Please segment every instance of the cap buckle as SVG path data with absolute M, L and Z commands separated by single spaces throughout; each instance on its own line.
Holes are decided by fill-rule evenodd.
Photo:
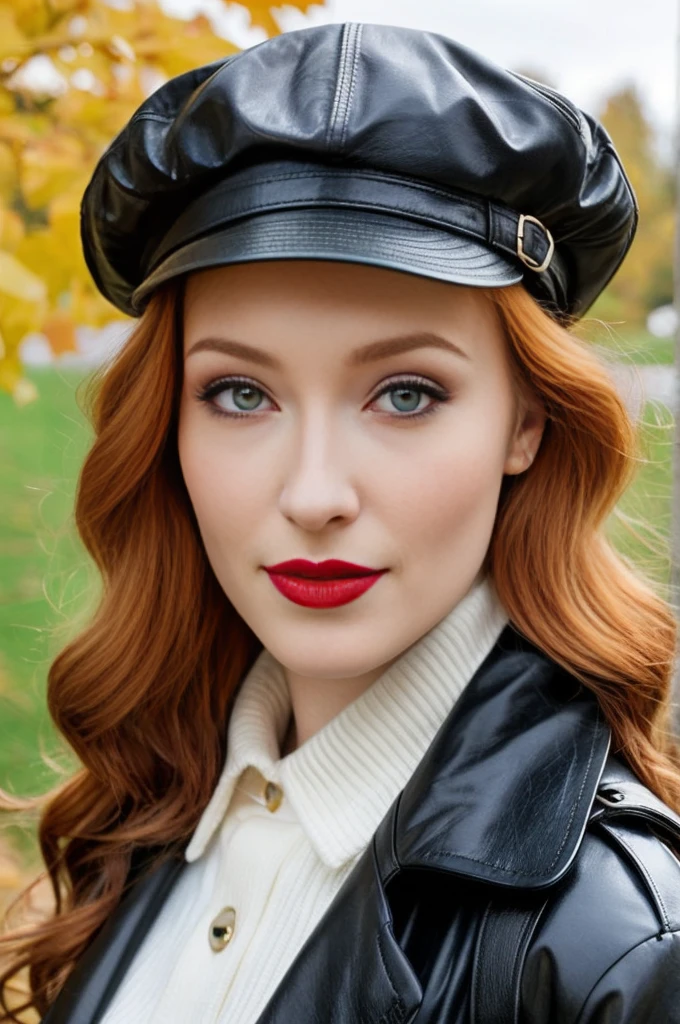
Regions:
M 537 218 L 530 215 L 519 214 L 517 233 L 517 255 L 526 266 L 538 273 L 545 271 L 549 267 L 554 251 L 555 245 L 554 240 L 550 232 Z M 549 242 L 549 248 L 544 260 L 540 263 L 525 253 L 523 245 L 524 241 L 524 226 L 526 222 L 530 222 L 539 226 L 544 232 Z

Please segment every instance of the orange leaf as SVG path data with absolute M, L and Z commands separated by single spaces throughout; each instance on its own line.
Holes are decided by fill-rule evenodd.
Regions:
M 77 351 L 75 325 L 71 317 L 67 312 L 57 309 L 50 313 L 43 323 L 42 330 L 46 336 L 55 355 L 59 355 L 65 352 Z

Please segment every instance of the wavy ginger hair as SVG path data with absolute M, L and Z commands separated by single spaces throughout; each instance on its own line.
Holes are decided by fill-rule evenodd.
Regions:
M 183 850 L 212 794 L 224 761 L 227 723 L 235 689 L 262 646 L 226 598 L 209 566 L 180 468 L 176 440 L 178 407 L 182 381 L 181 290 L 175 282 L 157 291 L 124 347 L 109 365 L 93 375 L 85 395 L 96 436 L 80 473 L 75 506 L 77 529 L 104 582 L 99 604 L 87 627 L 58 654 L 47 673 L 49 713 L 83 767 L 46 795 L 21 801 L 4 794 L 5 808 L 41 811 L 37 835 L 46 870 L 15 902 L 48 876 L 56 902 L 52 917 L 0 937 L 0 956 L 9 962 L 0 979 L 0 1021 L 20 1021 L 18 1014 L 32 1007 L 44 1015 L 77 961 L 128 889 L 132 851 L 152 850 L 151 867 Z M 596 694 L 613 731 L 613 745 L 654 792 L 680 812 L 680 758 L 670 732 L 671 683 L 676 646 L 676 625 L 672 607 L 613 550 L 603 531 L 605 520 L 632 479 L 639 456 L 638 435 L 606 369 L 588 345 L 551 317 L 521 286 L 485 290 L 504 326 L 516 384 L 541 397 L 549 417 L 533 466 L 521 475 L 505 476 L 485 565 L 514 626 Z M 11 1010 L 6 999 L 21 972 L 27 971 L 30 994 Z

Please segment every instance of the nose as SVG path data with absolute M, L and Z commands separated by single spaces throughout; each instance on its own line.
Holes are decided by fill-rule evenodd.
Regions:
M 359 514 L 359 496 L 349 473 L 351 462 L 347 443 L 337 425 L 333 427 L 321 410 L 317 410 L 317 414 L 308 416 L 305 422 L 301 421 L 291 435 L 288 457 L 284 459 L 283 480 L 278 501 L 281 513 L 305 530 L 319 532 L 331 521 L 350 522 Z

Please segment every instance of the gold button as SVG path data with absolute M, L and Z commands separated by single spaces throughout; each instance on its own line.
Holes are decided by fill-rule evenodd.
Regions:
M 273 782 L 269 781 L 265 786 L 264 795 L 267 808 L 270 812 L 276 811 L 282 802 L 283 792 L 280 786 Z
M 234 933 L 235 923 L 235 909 L 232 907 L 224 907 L 211 923 L 209 931 L 209 939 L 211 947 L 215 952 L 223 950 L 231 939 Z

